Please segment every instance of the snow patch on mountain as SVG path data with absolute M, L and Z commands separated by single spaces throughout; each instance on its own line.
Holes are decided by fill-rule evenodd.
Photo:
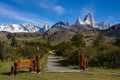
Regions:
M 80 19 L 80 17 L 78 17 L 75 24 L 79 25 L 78 24 L 86 25 L 90 25 L 94 27 L 94 28 L 101 29 L 107 29 L 111 27 L 113 25 L 109 23 L 99 22 L 101 23 L 95 23 L 94 18 L 91 13 L 89 13 L 85 16 L 84 20 Z
M 14 33 L 15 32 L 32 32 L 30 33 L 35 32 L 45 32 L 50 29 L 50 26 L 46 26 L 45 29 L 43 26 L 44 30 L 45 31 L 40 31 L 43 29 L 39 27 L 39 26 L 28 23 L 15 24 L 11 23 L 8 25 L 0 25 L 0 31 L 6 31 Z

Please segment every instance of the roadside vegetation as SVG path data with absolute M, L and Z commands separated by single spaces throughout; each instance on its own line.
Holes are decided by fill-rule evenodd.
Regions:
M 103 67 L 115 69 L 116 68 L 120 68 L 120 36 L 117 36 L 115 41 L 113 42 L 107 42 L 107 43 L 105 42 L 106 40 L 105 36 L 100 32 L 99 33 L 93 40 L 92 44 L 88 46 L 86 46 L 86 43 L 82 35 L 83 34 L 75 34 L 71 40 L 72 41 L 65 41 L 59 44 L 54 46 L 55 50 L 57 56 L 59 56 L 63 57 L 64 61 L 61 62 L 66 62 L 71 65 L 74 65 L 79 66 L 81 65 L 76 65 L 76 62 L 75 51 L 78 51 L 79 53 L 79 60 L 81 56 L 81 54 L 84 54 L 85 58 L 88 60 L 90 68 L 91 67 Z M 79 62 L 80 64 L 80 59 Z M 69 66 L 68 64 L 67 66 Z
M 0 41 L 0 60 L 3 61 L 7 61 L 5 62 L 10 61 L 14 61 L 20 59 L 31 59 L 29 58 L 33 59 L 37 56 L 35 55 L 40 55 L 41 57 L 41 59 L 44 55 L 48 54 L 48 51 L 50 51 L 51 46 L 49 42 L 43 43 L 38 42 L 34 42 L 22 44 L 18 43 L 14 37 L 13 37 L 11 41 L 12 41 L 10 45 L 9 43 L 4 41 Z

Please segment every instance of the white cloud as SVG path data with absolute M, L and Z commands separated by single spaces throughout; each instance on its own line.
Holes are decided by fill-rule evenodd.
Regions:
M 39 3 L 39 5 L 43 8 L 44 8 L 48 9 L 49 8 L 48 5 L 47 5 L 43 3 Z
M 61 14 L 65 13 L 66 9 L 59 5 L 48 5 L 44 3 L 39 3 L 39 6 L 46 9 L 55 11 L 57 14 Z
M 114 17 L 110 16 L 109 15 L 106 21 L 106 22 L 110 22 L 109 23 L 113 21 L 114 19 Z
M 55 11 L 59 14 L 61 14 L 65 13 L 65 11 L 66 9 L 61 6 L 58 5 L 53 7 L 54 11 Z
M 94 4 L 89 4 L 87 5 L 86 5 L 80 9 L 81 17 L 84 18 L 86 14 L 91 13 L 94 17 L 95 15 L 95 9 Z
M 47 22 L 49 26 L 50 25 L 51 26 L 54 22 L 45 18 L 38 16 L 28 13 L 22 12 L 17 12 L 17 11 L 6 8 L 4 8 L 0 6 L 0 16 L 3 17 L 7 17 L 8 19 L 12 19 L 17 20 L 21 22 L 23 22 L 35 24 L 40 26 L 43 27 L 44 23 Z M 7 7 L 8 7 L 8 6 L 7 5 Z M 11 22 L 12 22 L 12 21 L 11 20 Z

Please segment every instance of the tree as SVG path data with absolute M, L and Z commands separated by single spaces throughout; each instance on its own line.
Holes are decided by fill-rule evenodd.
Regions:
M 98 47 L 104 44 L 105 38 L 103 34 L 101 33 L 103 32 L 99 32 L 99 33 L 93 41 L 93 47 Z
M 18 46 L 18 42 L 16 40 L 14 36 L 12 39 L 12 41 L 11 45 L 14 46 Z
M 86 45 L 84 39 L 83 40 L 83 35 L 81 34 L 75 34 L 71 40 L 73 45 L 77 47 L 82 47 Z

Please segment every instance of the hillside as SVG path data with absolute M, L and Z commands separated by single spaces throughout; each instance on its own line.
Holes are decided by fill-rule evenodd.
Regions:
M 63 30 L 52 33 L 48 31 L 49 32 L 41 33 L 5 33 L 8 39 L 11 40 L 12 37 L 15 37 L 17 41 L 21 43 L 32 42 L 43 42 L 50 41 L 52 45 L 53 44 L 59 43 L 63 41 L 67 41 L 71 40 L 71 38 L 75 35 L 73 34 L 79 33 L 83 34 L 84 37 L 88 45 L 89 44 L 90 44 L 93 39 L 95 35 L 97 35 L 98 32 L 95 30 L 91 30 L 87 31 L 82 29 L 74 29 L 70 31 L 67 30 Z
M 92 41 L 94 38 L 98 33 L 99 32 L 95 30 L 92 26 L 89 25 L 85 26 L 87 25 L 82 25 L 78 24 L 78 25 L 75 24 L 67 26 L 61 22 L 56 23 L 49 31 L 48 31 L 44 33 L 17 33 L 1 32 L 1 33 L 3 37 L 1 37 L 2 40 L 6 39 L 5 40 L 8 38 L 10 41 L 12 37 L 15 37 L 17 41 L 21 43 L 32 42 L 44 42 L 49 41 L 53 44 L 59 43 L 63 41 L 68 41 L 72 39 L 70 38 L 72 38 L 74 34 L 78 33 L 83 34 L 84 38 L 86 41 L 87 45 L 89 45 L 93 42 Z M 107 41 L 114 39 L 112 38 L 120 34 L 120 24 L 116 25 L 115 25 L 108 29 L 104 30 L 102 30 L 107 39 Z M 6 37 L 7 35 L 7 38 Z
M 80 29 L 83 31 L 84 30 L 94 30 L 95 28 L 90 25 L 78 24 L 74 24 L 67 26 L 64 24 L 62 23 L 64 22 L 59 22 L 54 25 L 52 27 L 48 32 L 50 33 L 54 33 L 54 32 L 66 30 L 67 31 L 73 31 L 73 33 L 76 29 L 79 30 L 77 29 L 81 30 Z
M 3 32 L 0 32 L 0 41 L 8 41 L 7 37 L 6 36 Z
M 117 37 L 115 36 L 120 35 L 120 24 L 116 24 L 118 25 L 115 25 L 110 28 L 103 31 L 104 35 L 110 37 Z

